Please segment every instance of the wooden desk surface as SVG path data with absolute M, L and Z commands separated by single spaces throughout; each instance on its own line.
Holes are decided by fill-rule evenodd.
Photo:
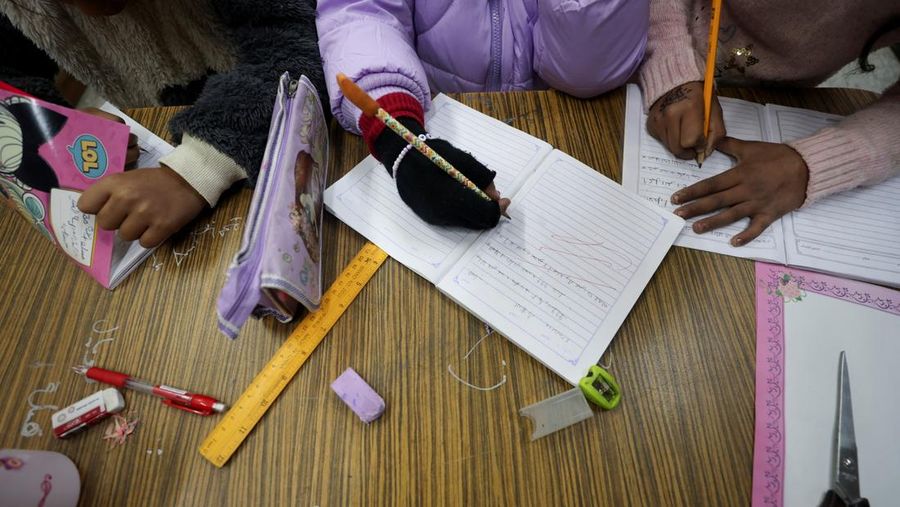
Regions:
M 124 446 L 110 448 L 98 427 L 64 442 L 51 437 L 50 410 L 35 410 L 32 419 L 44 433 L 30 438 L 20 435 L 29 414 L 28 393 L 58 382 L 57 390 L 33 395 L 33 404 L 64 406 L 99 389 L 73 374 L 69 368 L 93 357 L 99 365 L 208 394 L 233 403 L 293 328 L 270 320 L 248 322 L 237 341 L 228 340 L 216 330 L 215 300 L 243 230 L 228 226 L 247 212 L 251 192 L 238 191 L 157 252 L 112 293 L 99 287 L 8 208 L 0 214 L 0 282 L 6 287 L 0 306 L 0 355 L 3 359 L 0 447 L 56 450 L 71 457 L 82 473 L 82 505 L 342 505 L 346 504 L 495 505 L 746 505 L 750 498 L 753 436 L 755 330 L 752 262 L 680 248 L 672 250 L 623 325 L 605 358 L 625 389 L 620 408 L 532 443 L 529 423 L 517 414 L 520 408 L 568 389 L 564 382 L 502 337 L 491 335 L 464 359 L 483 333 L 481 324 L 424 280 L 391 259 L 386 262 L 224 469 L 213 468 L 196 449 L 218 420 L 166 408 L 154 398 L 126 391 L 127 415 L 140 417 L 140 427 Z M 463 102 L 545 140 L 620 182 L 625 95 L 622 90 L 586 102 L 551 92 L 461 95 Z M 872 101 L 872 94 L 839 90 L 777 91 L 726 90 L 725 95 L 848 114 Z M 387 411 L 380 420 L 366 427 L 330 390 L 329 383 L 351 365 L 386 399 Z M 362 237 L 326 213 L 324 275 L 327 285 L 365 242 Z M 333 164 L 329 180 L 334 182 L 365 155 L 362 141 L 333 127 Z M 135 118 L 160 133 L 173 109 L 133 110 Z M 486 393 L 463 385 L 448 374 L 448 365 L 473 385 L 491 386 L 507 375 L 507 383 Z

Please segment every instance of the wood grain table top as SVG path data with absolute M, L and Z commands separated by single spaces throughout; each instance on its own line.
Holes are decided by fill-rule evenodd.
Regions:
M 674 247 L 624 323 L 604 358 L 625 391 L 620 407 L 532 443 L 530 424 L 518 410 L 570 388 L 563 380 L 499 335 L 490 335 L 465 357 L 483 335 L 483 325 L 414 273 L 389 258 L 223 470 L 214 468 L 196 449 L 218 420 L 167 408 L 156 398 L 126 391 L 127 415 L 141 421 L 124 446 L 111 447 L 97 427 L 63 442 L 52 437 L 49 404 L 61 408 L 100 389 L 69 370 L 84 361 L 234 402 L 293 329 L 272 320 L 250 321 L 233 342 L 216 330 L 215 302 L 227 269 L 239 245 L 252 191 L 235 190 L 161 248 L 114 291 L 102 289 L 8 207 L 0 213 L 0 281 L 4 287 L 0 308 L 0 356 L 3 360 L 0 447 L 55 450 L 72 458 L 82 476 L 81 505 L 626 505 L 747 505 L 750 497 L 753 442 L 755 333 L 753 262 Z M 625 90 L 594 99 L 581 101 L 555 92 L 482 93 L 455 95 L 460 101 L 542 139 L 615 180 L 621 181 Z M 722 95 L 848 114 L 873 101 L 871 93 L 843 90 L 771 90 L 725 89 Z M 329 388 L 330 382 L 350 365 L 387 401 L 382 419 L 364 426 Z M 323 261 L 326 287 L 365 242 L 361 236 L 326 212 Z M 331 123 L 332 159 L 329 182 L 336 181 L 366 155 L 363 142 Z M 177 108 L 131 110 L 136 120 L 166 137 L 166 122 Z M 487 392 L 466 386 L 448 373 L 448 367 L 474 386 L 503 385 Z

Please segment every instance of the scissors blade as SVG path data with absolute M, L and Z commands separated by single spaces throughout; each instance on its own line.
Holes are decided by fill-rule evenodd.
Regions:
M 836 490 L 846 502 L 851 502 L 860 498 L 859 480 L 857 454 L 853 418 L 849 375 L 845 352 L 841 351 L 839 360 L 838 389 L 839 394 L 835 435 L 834 458 L 834 473 L 833 482 Z

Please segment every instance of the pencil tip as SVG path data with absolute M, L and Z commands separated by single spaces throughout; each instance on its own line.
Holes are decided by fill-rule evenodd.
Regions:
M 698 167 L 702 167 L 702 165 L 705 160 L 706 156 L 705 152 L 701 151 L 698 151 L 696 155 L 696 161 L 698 165 Z

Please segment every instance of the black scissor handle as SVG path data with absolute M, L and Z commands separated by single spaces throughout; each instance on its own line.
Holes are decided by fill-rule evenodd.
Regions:
M 869 503 L 867 499 L 863 498 L 859 498 L 848 504 L 833 490 L 829 490 L 820 504 L 820 507 L 869 507 Z

